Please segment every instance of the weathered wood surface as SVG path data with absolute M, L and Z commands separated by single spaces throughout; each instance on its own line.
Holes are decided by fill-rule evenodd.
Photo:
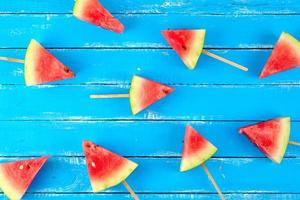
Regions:
M 0 7 L 0 55 L 23 59 L 28 42 L 34 37 L 77 74 L 77 78 L 36 87 L 24 87 L 23 64 L 0 61 L 0 150 L 1 162 L 45 155 L 53 156 L 39 174 L 25 199 L 109 199 L 118 200 L 131 198 L 122 185 L 117 186 L 99 194 L 92 194 L 88 180 L 81 148 L 82 140 L 89 139 L 132 159 L 140 164 L 139 168 L 128 180 L 141 199 L 152 200 L 177 199 L 220 199 L 201 168 L 185 173 L 178 173 L 185 125 L 191 124 L 219 148 L 219 152 L 206 163 L 228 200 L 244 199 L 248 200 L 279 199 L 295 200 L 300 198 L 299 166 L 300 148 L 290 145 L 281 165 L 273 164 L 243 136 L 237 133 L 239 127 L 261 120 L 278 116 L 292 116 L 291 140 L 300 141 L 299 86 L 300 69 L 296 69 L 261 80 L 257 78 L 281 32 L 285 30 L 300 39 L 300 5 L 298 0 L 273 1 L 269 0 L 230 1 L 190 0 L 102 0 L 102 3 L 124 23 L 126 30 L 122 36 L 93 26 L 78 20 L 71 15 L 74 0 L 53 0 L 49 1 L 31 0 L 2 0 Z M 207 28 L 205 48 L 215 53 L 249 67 L 248 74 L 202 55 L 196 71 L 187 70 L 176 54 L 169 47 L 159 32 L 168 28 Z M 174 93 L 136 116 L 132 116 L 127 99 L 92 100 L 87 97 L 91 94 L 116 92 L 127 93 L 130 86 L 131 77 L 136 74 L 171 85 L 177 89 Z
M 30 39 L 35 38 L 47 47 L 52 48 L 154 48 L 170 48 L 162 36 L 161 31 L 169 28 L 174 29 L 186 28 L 195 29 L 203 28 L 207 30 L 207 35 L 205 41 L 205 48 L 272 48 L 283 30 L 292 34 L 296 37 L 300 37 L 298 23 L 299 25 L 300 15 L 202 15 L 190 14 L 119 14 L 115 16 L 121 20 L 126 28 L 124 34 L 114 34 L 108 31 L 79 20 L 70 14 L 1 14 L 0 17 L 1 24 L 0 37 L 5 39 L 0 40 L 0 48 L 26 48 Z M 21 22 L 16 27 L 16 20 Z
M 125 156 L 136 157 L 179 157 L 181 153 L 185 126 L 188 122 L 218 147 L 218 152 L 215 157 L 242 157 L 246 158 L 257 157 L 264 157 L 244 136 L 238 133 L 238 128 L 255 121 L 234 122 L 202 121 L 140 121 L 138 122 L 131 120 L 129 121 L 0 121 L 1 132 L 5 133 L 6 140 L 0 140 L 0 145 L 2 149 L 0 156 L 13 156 L 44 155 L 49 153 L 54 156 L 84 156 L 80 145 L 83 139 L 88 139 L 111 148 Z M 285 157 L 300 157 L 300 149 L 290 144 Z M 298 133 L 300 126 L 300 122 L 294 122 L 292 127 L 291 140 L 300 140 L 300 136 Z M 227 142 L 229 137 L 232 142 Z M 18 144 L 18 148 L 12 144 Z M 43 143 L 39 140 L 43 138 Z M 6 142 L 11 140 L 11 143 Z
M 101 3 L 113 13 L 185 13 L 216 14 L 296 14 L 300 13 L 300 7 L 297 0 L 288 0 L 284 1 L 276 0 L 263 0 L 234 1 L 220 0 L 216 1 L 204 0 L 151 0 L 153 1 L 145 0 L 141 0 L 137 1 L 133 0 L 116 0 L 112 1 L 108 0 L 102 0 Z M 43 1 L 37 0 L 31 0 L 30 3 L 23 0 L 9 1 L 11 0 L 2 0 L 2 4 L 0 8 L 0 13 L 70 13 L 72 12 L 74 0 L 64 0 L 63 2 L 60 0 Z
M 300 158 L 286 158 L 281 165 L 275 164 L 264 158 L 214 158 L 206 162 L 206 165 L 209 169 L 223 192 L 228 193 L 236 193 L 254 192 L 259 193 L 270 192 L 274 193 L 283 192 L 297 193 L 299 189 L 300 180 L 293 178 L 300 176 L 299 168 Z M 180 158 L 150 158 L 130 158 L 140 165 L 137 169 L 127 180 L 136 192 L 141 193 L 215 193 L 215 190 L 209 181 L 204 171 L 201 167 L 195 169 L 184 173 L 179 172 Z M 40 172 L 36 178 L 36 180 L 29 189 L 30 192 L 49 193 L 91 193 L 91 188 L 88 178 L 84 159 L 81 157 L 52 157 Z M 126 193 L 125 187 L 121 184 L 117 186 L 107 189 L 102 193 L 115 193 L 122 192 Z M 12 159 L 6 158 L 1 160 L 7 161 Z M 290 184 L 290 179 L 294 179 L 292 184 Z M 281 180 L 279 181 L 271 181 L 273 180 Z

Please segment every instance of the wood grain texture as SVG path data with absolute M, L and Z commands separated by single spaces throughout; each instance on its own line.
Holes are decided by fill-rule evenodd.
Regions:
M 296 37 L 300 38 L 300 29 L 298 25 L 300 19 L 300 15 L 247 15 L 238 17 L 233 15 L 222 15 L 170 14 L 143 14 L 131 15 L 121 14 L 116 16 L 123 23 L 126 28 L 125 33 L 120 35 L 100 28 L 79 20 L 69 14 L 34 14 L 30 15 L 26 14 L 5 14 L 0 16 L 1 27 L 0 32 L 0 38 L 5 38 L 5 40 L 0 40 L 0 48 L 26 48 L 30 39 L 34 38 L 41 42 L 44 46 L 54 48 L 156 48 L 170 48 L 160 32 L 165 29 L 181 29 L 185 28 L 194 29 L 205 28 L 207 32 L 205 43 L 205 48 L 272 48 L 283 30 L 288 32 Z M 15 24 L 16 20 L 20 22 L 16 28 Z
M 279 1 L 281 0 L 263 0 L 234 1 L 220 0 L 216 1 L 204 0 L 151 0 L 153 1 L 145 0 L 141 0 L 137 1 L 133 0 L 116 0 L 112 1 L 108 0 L 101 0 L 101 3 L 109 10 L 113 13 L 189 13 L 212 14 L 286 14 L 296 14 L 300 13 L 300 7 L 297 0 Z M 71 13 L 73 8 L 74 0 L 64 0 L 63 2 L 60 0 L 43 1 L 35 0 L 31 0 L 31 4 L 21 0 L 12 1 L 8 0 L 2 0 L 2 4 L 6 6 L 0 6 L 0 13 Z
M 218 148 L 217 157 L 264 157 L 264 155 L 244 136 L 238 133 L 238 129 L 243 126 L 253 123 L 255 121 L 233 122 L 199 121 L 194 122 L 188 121 L 137 121 L 132 120 L 128 121 L 0 121 L 1 132 L 5 133 L 6 140 L 0 140 L 1 152 L 1 156 L 29 156 L 27 155 L 41 156 L 49 153 L 54 156 L 83 156 L 81 145 L 82 141 L 87 139 L 93 141 L 120 153 L 125 156 L 136 157 L 179 157 L 181 156 L 185 127 L 188 123 L 195 128 Z M 300 122 L 293 122 L 291 128 L 291 140 L 300 141 Z M 290 145 L 286 153 L 286 157 L 300 157 L 300 148 Z M 18 144 L 18 148 L 15 146 L 10 144 Z M 227 139 L 230 138 L 230 143 Z
M 174 51 L 167 49 L 105 49 L 51 49 L 50 51 L 73 70 L 76 72 L 76 78 L 54 83 L 52 84 L 129 84 L 133 74 L 140 74 L 146 77 L 153 77 L 156 81 L 163 82 L 167 84 L 258 84 L 299 84 L 300 69 L 296 69 L 288 71 L 263 79 L 257 79 L 271 51 L 269 50 L 216 50 L 210 51 L 214 53 L 235 61 L 249 67 L 249 72 L 243 72 L 223 63 L 204 55 L 201 56 L 196 69 L 192 71 L 187 69 Z M 24 85 L 24 67 L 22 64 L 0 61 L 0 84 L 19 84 Z M 23 58 L 25 54 L 25 50 L 1 49 L 0 55 L 11 57 Z M 110 59 L 115 57 L 119 59 Z
M 281 32 L 286 30 L 300 40 L 300 5 L 298 0 L 247 0 L 217 0 L 101 0 L 102 4 L 124 23 L 126 29 L 123 35 L 110 32 L 78 20 L 71 14 L 74 0 L 53 0 L 49 1 L 31 0 L 2 0 L 0 7 L 0 56 L 24 58 L 26 48 L 31 38 L 35 38 L 76 73 L 76 78 L 35 87 L 24 87 L 24 72 L 22 64 L 0 61 L 0 162 L 44 155 L 52 155 L 30 188 L 24 199 L 96 199 L 111 200 L 132 199 L 122 184 L 98 194 L 91 193 L 81 146 L 82 140 L 89 139 L 139 163 L 139 167 L 127 180 L 142 200 L 193 199 L 204 199 L 215 200 L 220 199 L 201 167 L 183 174 L 178 171 L 185 125 L 190 124 L 219 148 L 217 154 L 206 164 L 224 194 L 227 200 L 245 199 L 250 200 L 293 200 L 300 199 L 299 180 L 300 148 L 289 145 L 281 166 L 274 164 L 243 136 L 238 133 L 239 127 L 262 120 L 280 116 L 292 116 L 291 140 L 300 141 L 299 88 L 300 70 L 295 69 L 261 80 L 257 78 Z M 186 68 L 173 50 L 172 51 L 159 31 L 169 28 L 207 28 L 205 49 L 244 65 L 249 68 L 248 74 L 203 55 L 201 56 L 196 70 L 191 71 Z M 176 87 L 175 92 L 136 116 L 131 115 L 128 99 L 109 99 L 97 100 L 89 99 L 89 94 L 108 93 L 128 93 L 131 78 L 134 73 Z M 0 192 L 0 199 L 5 197 Z
M 89 95 L 97 93 L 126 93 L 129 89 L 129 85 L 79 85 L 75 86 L 47 85 L 34 87 L 3 85 L 0 89 L 0 120 L 35 120 L 39 119 L 48 120 L 105 120 L 128 119 L 167 120 L 249 120 L 266 119 L 278 116 L 291 116 L 293 120 L 300 120 L 298 97 L 300 91 L 300 87 L 287 85 L 278 86 L 266 85 L 250 86 L 246 85 L 242 86 L 215 86 L 175 85 L 176 90 L 165 98 L 154 104 L 135 116 L 131 114 L 129 99 L 124 98 L 120 99 L 90 99 Z
M 146 77 L 153 77 L 156 81 L 163 82 L 167 84 L 184 84 L 188 85 L 193 84 L 228 84 L 232 85 L 249 84 L 287 84 L 294 85 L 299 83 L 300 70 L 296 68 L 292 70 L 286 71 L 260 80 L 258 77 L 272 50 L 212 50 L 211 52 L 235 61 L 249 67 L 249 72 L 243 72 L 223 63 L 202 54 L 195 70 L 188 70 L 173 50 L 165 49 L 108 49 L 104 50 L 98 49 L 51 49 L 50 51 L 56 56 L 65 64 L 69 66 L 72 70 L 76 72 L 76 78 L 49 84 L 130 84 L 131 79 L 133 74 L 140 74 Z M 24 85 L 24 67 L 22 64 L 0 61 L 1 66 L 0 69 L 0 84 L 19 84 Z M 23 58 L 25 54 L 25 50 L 21 50 L 1 49 L 0 55 L 12 57 Z M 115 57 L 119 59 L 110 59 Z
M 291 159 L 287 158 L 280 165 L 273 163 L 268 159 L 264 158 L 214 158 L 209 160 L 206 164 L 221 189 L 225 193 L 243 193 L 247 192 L 272 193 L 296 193 L 299 189 L 300 180 L 293 178 L 300 176 L 299 168 L 300 158 L 295 158 Z M 215 190 L 208 179 L 204 171 L 201 167 L 189 171 L 184 173 L 179 172 L 180 159 L 176 158 L 133 158 L 131 159 L 140 165 L 127 180 L 137 193 L 187 193 L 215 193 Z M 81 157 L 52 157 L 41 170 L 32 184 L 28 191 L 30 192 L 49 193 L 76 193 L 91 192 L 91 187 L 88 178 L 84 159 Z M 120 192 L 127 193 L 127 189 L 122 184 L 108 189 L 102 193 L 116 193 Z M 3 158 L 7 161 L 15 158 Z M 292 179 L 294 184 L 289 184 Z M 271 181 L 279 179 L 281 181 Z M 247 179 L 241 178 L 242 177 L 247 177 Z M 251 171 L 251 176 L 248 175 Z
M 93 200 L 112 200 L 110 199 L 117 200 L 132 199 L 131 195 L 121 194 L 27 194 L 24 198 L 25 200 L 29 199 L 38 200 L 58 199 L 71 200 L 76 199 L 80 200 L 84 199 Z M 207 199 L 212 200 L 219 200 L 219 197 L 215 194 L 201 194 L 196 194 L 138 194 L 142 199 L 149 200 L 164 200 L 168 199 L 183 200 L 181 199 L 188 200 L 192 199 L 199 200 Z M 250 200 L 263 200 L 267 199 L 278 200 L 291 200 L 298 199 L 300 196 L 299 194 L 251 194 L 245 193 L 247 194 L 226 194 L 224 195 L 226 199 L 231 200 L 241 199 Z M 0 195 L 1 198 L 4 195 Z

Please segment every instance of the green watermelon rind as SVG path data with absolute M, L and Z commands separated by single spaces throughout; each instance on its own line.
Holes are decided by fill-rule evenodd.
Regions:
M 31 40 L 27 48 L 26 55 L 25 54 L 24 74 L 25 82 L 27 86 L 30 86 L 35 85 L 34 74 L 34 69 L 31 67 L 29 66 L 33 66 L 33 65 L 35 58 L 34 59 L 35 53 L 34 55 L 36 44 L 38 44 L 38 42 L 36 40 L 32 39 Z
M 270 159 L 276 163 L 280 164 L 282 160 L 283 159 L 289 142 L 290 132 L 290 117 L 282 117 L 281 119 L 280 117 L 281 126 L 282 126 L 281 130 L 281 134 L 282 138 L 281 137 L 282 142 L 282 146 L 281 151 L 278 151 L 278 155 L 270 156 L 269 157 Z
M 129 98 L 130 102 L 131 110 L 134 115 L 141 111 L 140 106 L 138 100 L 138 98 L 136 98 L 136 94 L 138 94 L 139 90 L 140 77 L 135 75 L 134 75 L 131 82 L 131 85 L 129 93 Z
M 185 58 L 184 57 L 183 61 L 188 68 L 189 69 L 194 70 L 196 66 L 200 56 L 203 50 L 204 44 L 205 39 L 206 31 L 205 29 L 201 29 L 197 30 L 194 31 L 198 32 L 194 34 L 197 34 L 196 38 L 193 43 L 195 43 L 194 44 L 190 50 L 190 51 L 189 55 Z
M 288 33 L 283 31 L 279 38 L 275 46 L 279 43 L 282 42 L 289 43 L 296 51 L 300 52 L 300 41 L 298 40 L 294 37 Z M 266 71 L 269 71 L 270 69 L 266 67 L 267 65 L 268 67 L 268 63 L 272 62 L 276 54 L 274 50 L 273 50 L 265 66 L 260 73 L 259 78 L 265 78 L 274 74 L 281 72 L 282 71 L 279 71 L 269 74 L 266 75 Z M 284 71 L 288 70 L 289 69 L 285 69 Z M 300 55 L 299 58 L 300 60 Z
M 79 0 L 75 0 L 75 3 L 73 9 L 73 15 L 77 17 L 80 17 L 82 12 L 81 11 L 82 6 L 80 5 L 81 1 Z
M 11 199 L 18 200 L 16 199 L 21 199 L 22 193 L 17 193 L 17 192 L 11 184 L 10 185 L 8 181 L 6 181 L 6 177 L 4 176 L 2 171 L 0 167 L 0 187 L 4 194 Z
M 9 179 L 8 181 L 6 176 L 5 176 L 2 168 L 0 164 L 0 188 L 6 196 L 13 200 L 18 200 L 22 198 L 24 194 L 25 193 L 21 192 L 18 193 L 17 189 L 11 184 L 9 183 Z M 41 159 L 42 163 L 41 165 L 36 172 L 36 173 L 33 178 L 36 176 L 47 160 L 48 158 L 48 156 L 44 156 L 38 159 Z M 24 162 L 26 161 L 25 159 Z M 29 185 L 30 186 L 31 182 Z
M 154 103 L 159 100 L 163 98 L 175 90 L 175 89 L 157 82 L 135 75 L 134 75 L 131 81 L 131 84 L 129 92 L 129 98 L 132 114 L 134 115 L 140 112 Z M 148 98 L 153 101 L 151 102 L 146 105 L 144 101 L 147 96 L 147 92 L 150 92 L 149 94 L 151 94 L 151 87 L 150 89 L 148 88 L 150 91 L 145 91 L 145 87 L 146 87 L 149 86 L 156 88 L 156 87 L 162 89 L 161 92 L 163 93 L 159 94 L 160 90 L 158 93 L 152 93 L 151 97 L 148 96 Z M 155 99 L 151 99 L 152 96 Z
M 295 48 L 299 51 L 300 51 L 300 41 L 298 40 L 294 37 L 288 33 L 287 32 L 283 32 L 282 35 L 282 37 L 286 38 L 284 39 L 288 39 L 288 41 L 292 43 L 294 46 L 295 44 Z
M 274 148 L 277 148 L 277 152 L 273 153 L 274 154 L 265 153 L 266 156 L 274 162 L 278 164 L 280 164 L 282 160 L 283 159 L 289 142 L 290 132 L 290 117 L 282 117 L 278 118 L 275 118 L 267 121 L 278 120 L 279 120 L 281 129 L 280 134 L 281 138 L 278 139 L 276 145 L 279 144 L 280 144 L 280 148 L 276 147 Z M 256 143 L 257 142 L 251 140 L 251 142 L 255 144 L 259 149 L 261 149 L 260 145 Z M 245 126 L 247 127 L 243 127 L 238 131 L 241 133 L 245 133 L 245 134 L 247 133 L 243 131 L 243 128 L 246 128 L 250 126 Z M 252 126 L 257 125 L 255 124 L 253 125 L 249 125 Z
M 92 189 L 94 193 L 99 192 L 119 184 L 127 178 L 138 166 L 139 165 L 134 162 L 129 160 L 128 161 L 126 164 L 127 165 L 122 166 L 122 169 L 119 169 L 118 172 L 114 172 L 114 177 L 112 177 L 108 180 L 106 180 L 102 182 L 97 181 L 93 182 L 91 179 Z
M 74 16 L 83 21 L 94 24 L 95 25 L 94 23 L 89 20 L 87 20 L 85 16 L 89 11 L 86 10 L 86 4 L 89 3 L 88 0 L 75 0 L 75 3 L 73 9 L 73 16 Z M 97 5 L 94 5 L 94 8 L 99 9 L 98 6 L 106 12 L 105 14 L 101 13 L 98 13 L 102 15 L 102 16 L 105 15 L 110 18 L 114 20 L 117 25 L 114 25 L 118 27 L 108 27 L 110 26 L 96 24 L 96 25 L 109 30 L 119 33 L 123 33 L 124 31 L 124 25 L 117 19 L 107 10 L 103 7 L 99 1 L 97 1 Z M 98 19 L 96 19 L 99 21 L 102 21 Z
M 210 143 L 208 143 L 208 146 L 203 149 L 200 150 L 187 158 L 183 159 L 182 159 L 180 167 L 180 172 L 182 172 L 190 170 L 197 167 L 202 164 L 209 159 L 217 152 L 217 148 L 213 145 Z

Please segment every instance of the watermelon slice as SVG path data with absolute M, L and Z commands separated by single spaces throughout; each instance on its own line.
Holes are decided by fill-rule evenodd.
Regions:
M 168 86 L 137 76 L 133 76 L 131 84 L 130 93 L 130 102 L 133 115 L 134 114 L 136 114 L 152 104 L 159 100 L 163 98 L 173 91 L 175 89 Z
M 272 52 L 272 53 L 262 71 L 260 75 L 260 78 L 264 78 L 273 74 L 277 73 L 300 66 L 300 42 L 292 36 L 290 34 L 283 32 L 280 37 Z
M 43 157 L 35 159 L 18 161 L 6 163 L 1 163 L 0 166 L 0 187 L 3 192 L 11 199 L 17 200 L 22 198 L 22 197 L 25 193 L 29 187 L 31 183 L 39 171 L 46 161 L 47 161 L 48 157 Z
M 25 66 L 24 73 L 26 85 L 28 86 L 40 84 L 54 81 L 63 80 L 69 78 L 73 78 L 75 75 L 68 67 L 64 65 L 36 41 L 37 40 L 32 39 L 27 49 L 25 60 Z
M 93 191 L 94 192 L 98 192 L 104 190 L 108 188 L 116 185 L 120 183 L 124 180 L 135 170 L 138 165 L 135 163 L 127 159 L 109 151 L 89 141 L 83 141 L 83 148 L 86 160 L 88 172 Z
M 194 69 L 201 54 L 203 49 L 205 37 L 206 30 L 202 29 L 198 29 L 200 30 L 168 30 L 162 31 L 163 36 L 164 36 L 169 44 L 177 53 L 181 58 L 185 64 L 189 69 Z
M 76 0 L 75 5 L 73 11 L 73 15 L 82 20 L 101 27 L 118 33 L 122 33 L 124 31 L 124 27 L 122 23 L 115 18 L 114 18 L 112 14 L 108 11 L 100 4 L 98 0 Z
M 290 117 L 280 117 L 282 118 L 277 118 L 266 121 L 240 128 L 239 132 L 245 134 L 266 156 L 272 160 L 277 163 L 281 162 L 283 158 L 289 141 L 290 131 Z
M 190 170 L 202 164 L 216 153 L 217 149 L 217 148 L 208 141 L 202 136 L 193 128 L 189 125 L 186 128 L 186 132 L 185 134 L 183 151 L 182 155 L 182 159 L 180 169 L 181 172 L 185 171 Z

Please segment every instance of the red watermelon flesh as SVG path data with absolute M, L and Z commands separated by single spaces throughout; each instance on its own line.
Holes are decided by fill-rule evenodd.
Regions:
M 118 33 L 122 33 L 124 31 L 124 27 L 122 23 L 115 18 L 114 18 L 112 14 L 108 11 L 100 4 L 98 0 L 76 0 L 75 5 L 73 11 L 73 15 L 82 20 L 101 27 Z
M 259 78 L 263 78 L 271 75 L 277 73 L 300 66 L 300 42 L 292 36 L 290 34 L 283 32 L 280 37 L 272 52 L 272 53 L 262 71 Z
M 46 161 L 47 161 L 48 157 L 40 157 L 42 158 L 35 159 L 18 161 L 7 163 L 1 163 L 0 166 L 0 187 L 3 192 L 11 199 L 18 200 L 16 199 L 21 199 L 29 187 L 31 183 L 39 171 Z
M 252 142 L 269 158 L 275 162 L 280 163 L 283 158 L 289 141 L 290 131 L 290 117 L 283 117 L 281 118 L 277 118 L 251 125 L 240 128 L 238 132 L 245 134 L 249 139 Z
M 24 71 L 25 81 L 27 86 L 35 85 L 50 82 L 72 78 L 76 75 L 72 72 L 69 68 L 63 64 L 35 40 L 32 39 L 27 49 L 25 60 L 25 67 Z
M 130 102 L 133 115 L 134 114 L 136 114 L 152 104 L 159 100 L 163 98 L 173 91 L 175 89 L 168 86 L 137 76 L 133 76 L 132 83 L 131 81 L 130 96 Z
M 217 148 L 208 141 L 193 128 L 189 125 L 186 128 L 186 132 L 185 134 L 183 151 L 182 155 L 182 159 L 180 169 L 181 172 L 189 170 L 194 168 L 202 164 L 216 153 L 217 149 Z
M 135 170 L 138 165 L 135 163 L 127 159 L 109 151 L 89 141 L 84 141 L 83 146 L 88 172 L 93 191 L 94 192 L 98 192 L 104 190 L 108 188 L 116 185 L 120 183 L 124 180 Z
M 189 69 L 194 69 L 196 66 L 198 60 L 202 52 L 205 38 L 205 33 L 207 32 L 203 29 L 198 29 L 200 30 L 168 30 L 162 31 L 163 36 L 164 36 L 169 44 L 177 53 L 181 58 L 185 64 Z

